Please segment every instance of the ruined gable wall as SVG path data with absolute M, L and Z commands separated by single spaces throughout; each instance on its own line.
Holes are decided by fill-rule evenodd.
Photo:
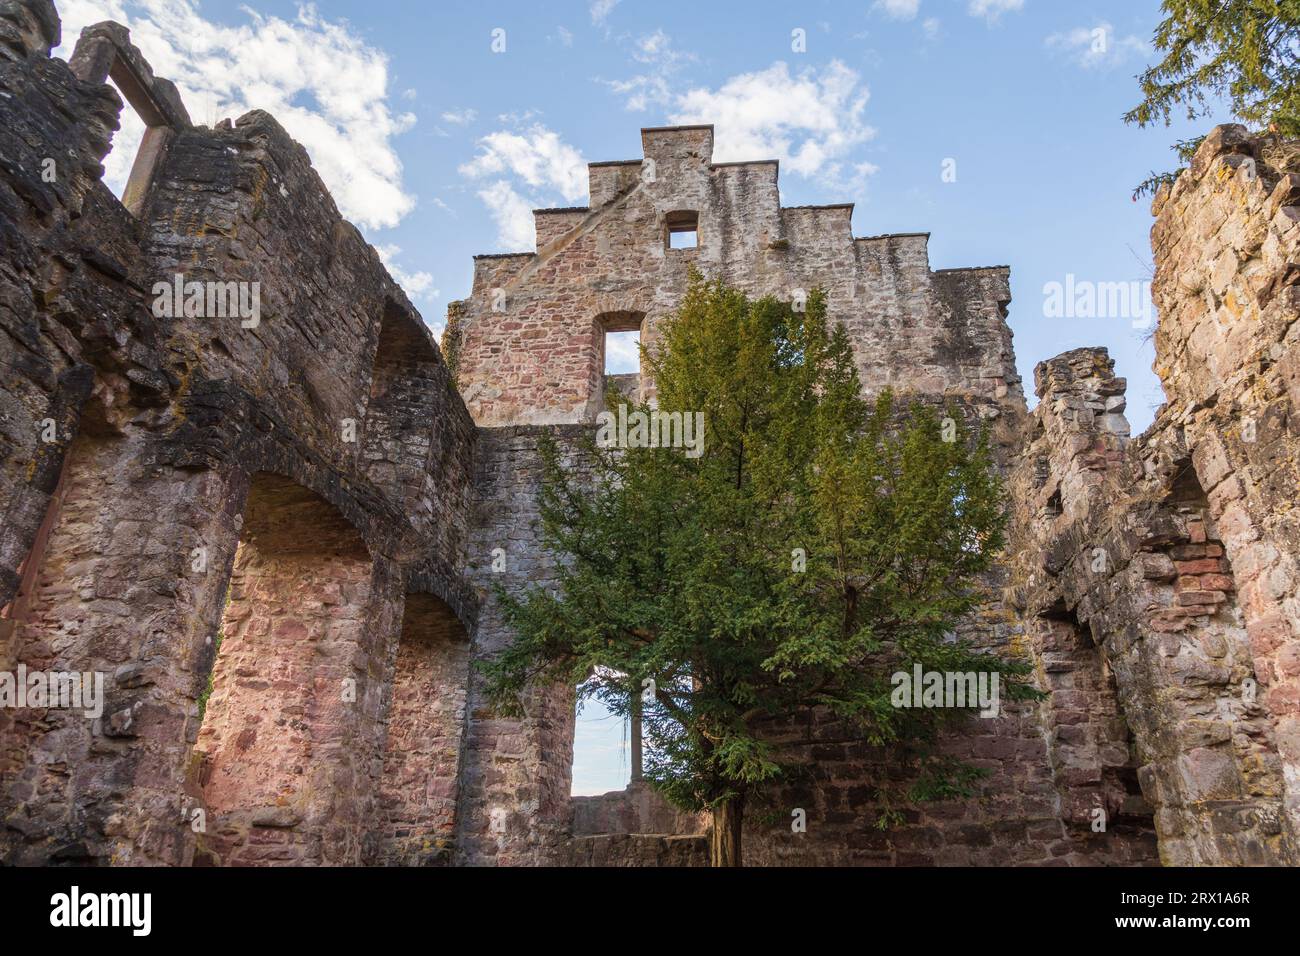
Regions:
M 317 588 L 278 565 L 271 597 L 305 610 L 301 621 L 278 621 L 287 636 L 303 624 L 314 689 L 286 680 L 275 691 L 289 700 L 313 692 L 308 720 L 319 762 L 303 769 L 331 783 L 296 813 L 264 818 L 258 839 L 306 846 L 304 862 L 361 862 L 381 852 L 372 824 L 405 595 L 411 589 L 436 595 L 470 628 L 477 601 L 462 577 L 475 429 L 421 320 L 354 227 L 342 220 L 305 154 L 270 117 L 257 112 L 214 129 L 195 128 L 173 114 L 134 216 L 103 187 L 101 163 L 123 104 L 103 79 L 112 62 L 142 64 L 123 29 L 109 25 L 88 30 L 71 65 L 47 57 L 58 36 L 51 4 L 27 0 L 0 5 L 0 238 L 0 360 L 5 372 L 0 390 L 0 506 L 6 517 L 0 537 L 0 665 L 105 671 L 109 705 L 101 721 L 87 721 L 62 712 L 0 710 L 0 857 L 12 861 L 188 863 L 199 842 L 182 810 L 203 806 L 202 783 L 191 755 L 199 730 L 197 702 L 207 683 L 249 493 L 261 473 L 276 473 L 310 495 L 310 506 L 286 495 L 274 502 L 282 518 L 321 508 L 355 528 L 366 548 L 362 576 Z M 260 282 L 262 314 L 256 327 L 242 328 L 239 318 L 157 318 L 152 285 L 179 272 L 189 281 Z M 405 329 L 403 355 L 376 386 L 371 378 L 385 328 Z M 246 625 L 255 639 L 271 624 L 258 605 Z M 356 700 L 345 705 L 338 690 L 344 678 L 356 681 Z M 279 664 L 255 648 L 250 660 L 271 674 Z M 44 420 L 55 419 L 55 441 L 41 441 Z M 53 181 L 41 177 L 45 158 L 56 160 Z M 355 422 L 357 441 L 345 441 L 345 418 Z
M 458 383 L 479 425 L 548 424 L 588 420 L 594 413 L 603 378 L 599 318 L 615 312 L 645 316 L 641 341 L 653 349 L 657 324 L 680 303 L 690 266 L 721 278 L 755 296 L 770 294 L 784 299 L 820 287 L 827 291 L 830 316 L 850 329 L 864 386 L 873 392 L 889 384 L 901 392 L 958 398 L 1012 411 L 1024 408 L 1004 313 L 1010 299 L 1007 269 L 930 271 L 924 235 L 852 239 L 849 206 L 780 208 L 775 162 L 713 164 L 710 126 L 643 130 L 644 158 L 641 162 L 591 165 L 591 204 L 587 209 L 538 211 L 538 252 L 477 257 L 472 294 L 465 303 Z M 685 210 L 699 214 L 699 247 L 694 249 L 666 248 L 668 215 Z M 642 394 L 653 396 L 653 382 L 645 381 Z
M 458 309 L 464 323 L 458 379 L 471 411 L 494 439 L 484 441 L 479 492 L 502 519 L 479 524 L 471 552 L 484 565 L 496 546 L 531 555 L 537 547 L 526 517 L 536 506 L 535 454 L 512 425 L 590 422 L 602 385 L 600 317 L 645 315 L 641 340 L 653 349 L 657 323 L 679 303 L 691 265 L 756 295 L 792 296 L 796 290 L 826 289 L 831 317 L 849 329 L 865 389 L 873 393 L 886 387 L 931 402 L 952 402 L 965 416 L 991 423 L 999 460 L 1008 468 L 1018 447 L 1025 408 L 1005 317 L 1010 295 L 1007 268 L 931 271 L 925 234 L 852 239 L 849 206 L 780 208 L 776 163 L 712 164 L 709 127 L 643 130 L 644 160 L 591 165 L 591 207 L 537 212 L 538 252 L 476 258 L 473 293 Z M 909 783 L 908 772 L 821 713 L 769 730 L 799 769 L 765 806 L 752 808 L 746 835 L 747 859 L 760 865 L 1147 862 L 1153 859 L 1149 816 L 1131 827 L 1131 838 L 1106 844 L 1070 823 L 1063 810 L 1081 781 L 1052 771 L 1049 735 L 1037 704 L 1010 705 L 1000 720 L 979 720 L 944 744 L 946 751 L 988 771 L 973 796 L 908 811 L 901 825 L 885 832 L 875 826 Z M 464 816 L 460 848 L 467 863 L 594 859 L 592 848 L 564 845 L 566 819 L 562 808 L 571 760 L 572 692 L 558 688 L 538 691 L 537 717 L 525 723 L 500 719 L 482 704 L 471 706 L 466 791 L 487 802 Z M 1020 621 L 997 597 L 1007 582 L 1006 569 L 997 569 L 988 579 L 992 601 L 960 633 L 983 647 L 1019 654 L 1034 652 Z M 698 212 L 700 245 L 694 249 L 665 249 L 668 215 L 684 211 Z M 489 598 L 480 625 L 480 654 L 511 639 Z M 790 833 L 791 809 L 808 812 L 808 834 Z M 513 790 L 530 796 L 516 805 L 486 794 Z M 642 396 L 653 397 L 653 382 L 641 379 Z M 1105 724 L 1103 705 L 1092 722 Z M 508 514 L 494 502 L 510 500 Z M 539 792 L 533 777 L 549 781 Z

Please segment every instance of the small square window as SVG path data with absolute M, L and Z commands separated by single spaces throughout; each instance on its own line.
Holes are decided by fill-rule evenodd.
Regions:
M 667 225 L 667 244 L 669 249 L 689 249 L 698 247 L 698 213 L 691 211 L 680 211 L 668 214 L 666 219 Z

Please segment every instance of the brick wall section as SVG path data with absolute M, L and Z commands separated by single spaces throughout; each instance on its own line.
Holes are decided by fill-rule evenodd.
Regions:
M 609 834 L 700 835 L 707 833 L 709 821 L 708 813 L 689 813 L 672 806 L 647 783 L 641 781 L 630 783 L 625 789 L 594 796 L 576 796 L 571 798 L 572 831 L 575 836 Z
M 1126 716 L 1119 701 L 1114 675 L 1091 633 L 1071 616 L 1044 615 L 1035 621 L 1029 633 L 1039 670 L 1037 683 L 1049 694 L 1040 711 L 1055 786 L 1061 802 L 1060 815 L 1071 838 L 1100 859 L 1115 852 L 1133 862 L 1151 862 L 1156 852 L 1152 807 L 1141 794 L 1137 761 Z
M 151 469 L 138 436 L 95 437 L 82 433 L 74 443 L 66 465 L 65 487 L 35 569 L 35 586 L 22 613 L 6 622 L 12 627 L 6 666 L 103 672 L 107 697 L 102 718 L 91 722 L 77 712 L 0 710 L 0 733 L 7 743 L 21 739 L 21 756 L 7 768 L 0 795 L 4 823 L 0 848 L 12 862 L 184 860 L 189 838 L 181 822 L 186 793 L 185 770 L 197 725 L 189 717 L 206 674 L 205 641 L 214 633 L 226 587 L 219 569 L 233 557 L 235 537 L 223 502 L 240 493 L 213 474 Z M 208 545 L 208 573 L 192 573 L 191 550 Z M 169 521 L 158 521 L 159 506 L 166 501 L 178 505 Z
M 769 737 L 794 766 L 787 782 L 748 808 L 744 852 L 748 864 L 768 866 L 867 866 L 1144 865 L 1155 859 L 1149 825 L 1126 826 L 1102 840 L 1070 818 L 1070 809 L 1089 789 L 1089 780 L 1058 772 L 1049 703 L 1004 701 L 997 719 L 974 718 L 948 732 L 940 744 L 940 751 L 984 772 L 969 797 L 911 804 L 903 796 L 916 780 L 914 771 L 827 714 L 816 711 L 771 730 Z M 1010 607 L 995 599 L 957 630 L 976 646 L 1036 660 L 1040 650 Z M 792 811 L 805 810 L 807 832 L 792 832 Z M 989 580 L 995 594 L 1007 583 L 1006 572 L 998 569 Z
M 536 687 L 526 700 L 524 719 L 507 718 L 494 712 L 483 696 L 480 675 L 471 673 L 461 779 L 457 848 L 459 862 L 474 865 L 512 865 L 554 862 L 568 839 L 576 690 L 568 687 Z M 548 583 L 555 566 L 537 544 L 537 497 L 542 479 L 538 440 L 543 430 L 533 426 L 482 430 L 474 484 L 476 496 L 469 572 L 483 603 L 472 647 L 476 658 L 491 657 L 514 638 L 502 616 L 494 589 L 500 586 L 512 592 Z M 563 460 L 580 474 L 583 467 L 577 443 L 584 427 L 552 429 Z
M 584 867 L 709 867 L 708 838 L 703 836 L 677 835 L 616 834 L 576 836 L 568 841 L 555 861 L 555 865 Z
M 222 639 L 212 674 L 213 688 L 195 750 L 196 771 L 208 817 L 207 838 L 199 840 L 203 850 L 226 864 L 360 862 L 360 832 L 338 824 L 348 811 L 338 805 L 367 799 L 365 786 L 358 786 L 356 758 L 367 751 L 359 718 L 369 700 L 355 700 L 345 681 L 365 688 L 365 658 L 385 639 L 382 610 L 374 607 L 370 557 L 355 530 L 327 503 L 289 480 L 264 474 L 255 482 L 246 507 L 222 628 Z

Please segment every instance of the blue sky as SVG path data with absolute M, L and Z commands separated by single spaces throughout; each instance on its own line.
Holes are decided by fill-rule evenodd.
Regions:
M 1131 190 L 1150 170 L 1171 168 L 1169 145 L 1229 119 L 1226 115 L 1144 131 L 1123 125 L 1121 115 L 1138 100 L 1135 76 L 1152 57 L 1147 45 L 1160 13 L 1157 0 L 947 0 L 680 2 L 669 0 L 569 0 L 565 2 L 295 2 L 208 0 L 63 0 L 67 53 L 80 27 L 107 17 L 127 23 L 158 74 L 177 80 L 196 122 L 206 123 L 259 106 L 273 112 L 308 149 L 342 209 L 380 250 L 431 326 L 440 331 L 447 302 L 469 292 L 473 254 L 529 249 L 530 208 L 586 204 L 585 162 L 640 158 L 640 127 L 707 120 L 716 123 L 719 160 L 781 158 L 781 193 L 785 205 L 855 201 L 854 234 L 930 231 L 933 268 L 1004 264 L 1012 268 L 1011 327 L 1027 392 L 1035 363 L 1076 346 L 1106 345 L 1129 383 L 1129 415 L 1135 433 L 1146 427 L 1162 397 L 1151 367 L 1154 352 L 1131 318 L 1048 318 L 1043 287 L 1050 282 L 1140 282 L 1150 280 L 1149 201 L 1132 202 Z M 581 722 L 577 792 L 603 792 L 627 780 L 620 722 L 603 717 L 594 704 Z M 125 127 L 122 150 L 108 162 L 110 181 L 123 179 L 134 127 Z

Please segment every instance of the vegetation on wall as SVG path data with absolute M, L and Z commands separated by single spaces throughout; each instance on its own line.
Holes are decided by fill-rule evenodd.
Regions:
M 1144 99 L 1125 115 L 1125 121 L 1143 128 L 1162 122 L 1167 126 L 1176 110 L 1183 110 L 1188 119 L 1202 118 L 1226 104 L 1234 116 L 1257 131 L 1267 130 L 1291 138 L 1300 136 L 1300 0 L 1163 0 L 1164 17 L 1154 33 L 1153 46 L 1163 57 L 1138 77 Z M 1151 193 L 1177 179 L 1177 172 L 1154 173 L 1135 190 L 1135 197 Z M 1178 141 L 1173 148 L 1183 164 L 1189 162 L 1202 138 Z

